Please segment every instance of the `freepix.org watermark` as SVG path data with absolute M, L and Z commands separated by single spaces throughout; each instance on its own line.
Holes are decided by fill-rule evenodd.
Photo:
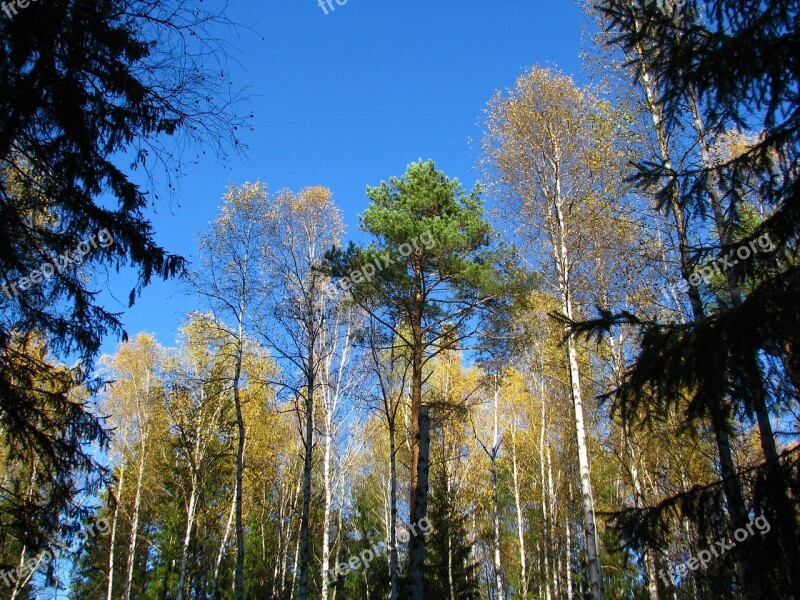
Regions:
M 110 525 L 105 519 L 101 518 L 91 524 L 87 529 L 83 529 L 75 535 L 75 540 L 72 546 L 60 541 L 54 542 L 51 547 L 32 557 L 14 569 L 8 570 L 0 570 L 0 580 L 8 587 L 14 586 L 18 579 L 22 579 L 35 572 L 41 567 L 65 555 L 73 554 L 78 551 L 83 543 L 97 535 L 106 535 L 110 530 Z
M 4 284 L 1 288 L 9 300 L 17 297 L 21 291 L 25 291 L 42 281 L 43 278 L 48 280 L 52 278 L 56 272 L 61 273 L 72 263 L 82 264 L 84 257 L 93 249 L 97 249 L 98 245 L 103 248 L 107 248 L 115 242 L 108 228 L 103 228 L 95 234 L 87 241 L 81 242 L 74 251 L 66 251 L 62 254 L 52 258 L 52 262 L 43 263 L 38 269 L 34 269 L 29 275 L 11 283 Z
M 396 263 L 397 259 L 392 258 L 391 252 L 386 251 L 373 261 L 356 270 L 352 271 L 346 276 L 335 282 L 331 281 L 326 286 L 325 295 L 333 301 L 342 291 L 349 292 L 352 285 L 370 281 L 378 273 L 388 266 Z M 415 250 L 420 250 L 420 243 L 426 249 L 432 249 L 437 244 L 430 231 L 426 231 L 417 238 L 412 239 L 411 242 L 401 244 L 398 249 L 401 257 L 406 258 Z
M 706 549 L 699 551 L 697 556 L 692 556 L 686 561 L 671 569 L 659 571 L 659 576 L 666 586 L 670 586 L 670 580 L 673 586 L 677 586 L 678 582 L 676 576 L 683 579 L 689 571 L 694 571 L 698 569 L 705 569 L 707 564 L 714 558 L 718 558 L 736 546 L 736 542 L 743 542 L 750 536 L 755 535 L 754 526 L 762 536 L 769 532 L 772 527 L 764 515 L 760 515 L 743 527 L 736 530 L 733 536 L 736 541 L 726 540 L 717 540 Z M 669 582 L 666 575 L 669 575 Z
M 374 559 L 381 556 L 387 552 L 391 545 L 391 541 L 388 538 L 384 541 L 378 541 L 374 546 L 363 551 L 358 555 L 351 556 L 346 562 L 339 563 L 336 568 L 328 571 L 328 578 L 331 583 L 335 581 L 339 576 L 344 576 L 363 567 L 367 567 Z M 422 517 L 417 524 L 412 524 L 409 530 L 401 527 L 397 530 L 396 535 L 397 541 L 401 543 L 406 543 L 410 540 L 412 535 L 417 536 L 421 533 L 423 536 L 428 534 L 433 529 L 426 517 Z
M 318 0 L 318 5 L 323 11 L 325 15 L 327 15 L 335 10 L 335 5 L 344 6 L 349 0 Z
M 18 12 L 17 8 L 22 9 L 26 9 L 30 4 L 30 2 L 36 2 L 39 0 L 11 0 L 8 2 L 4 1 L 0 3 L 0 7 L 10 20 L 14 17 Z
M 690 287 L 696 287 L 702 282 L 708 285 L 715 274 L 720 275 L 743 261 L 760 252 L 772 252 L 775 248 L 767 232 L 755 239 L 750 241 L 748 245 L 743 245 L 721 257 L 709 259 L 693 272 L 689 277 L 688 281 L 682 280 L 676 285 L 669 286 L 673 293 L 677 292 L 686 293 Z M 664 295 L 669 299 L 669 294 L 665 290 Z

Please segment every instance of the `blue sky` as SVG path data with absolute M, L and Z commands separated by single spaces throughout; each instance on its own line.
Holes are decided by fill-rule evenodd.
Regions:
M 207 154 L 203 163 L 186 168 L 173 203 L 158 205 L 152 216 L 158 242 L 170 251 L 190 258 L 196 249 L 197 233 L 215 218 L 226 186 L 261 179 L 273 191 L 319 185 L 330 187 L 348 225 L 348 235 L 357 239 L 357 217 L 366 207 L 365 187 L 404 173 L 407 164 L 420 158 L 436 160 L 437 166 L 469 187 L 475 183 L 477 151 L 469 142 L 480 137 L 483 109 L 495 90 L 512 87 L 517 76 L 535 64 L 556 67 L 580 80 L 581 31 L 585 23 L 577 0 L 349 0 L 326 15 L 315 0 L 233 0 L 230 18 L 248 27 L 231 44 L 234 83 L 247 89 L 249 97 L 240 110 L 254 113 L 254 131 L 243 138 L 249 149 L 245 158 L 233 157 L 225 166 Z M 130 278 L 113 274 L 107 285 L 113 296 L 105 305 L 113 311 L 125 311 L 123 321 L 130 336 L 141 331 L 153 332 L 164 345 L 174 344 L 177 328 L 188 311 L 200 305 L 185 295 L 179 282 L 157 282 L 147 287 L 133 308 L 125 309 Z M 113 352 L 118 339 L 108 338 L 102 351 Z

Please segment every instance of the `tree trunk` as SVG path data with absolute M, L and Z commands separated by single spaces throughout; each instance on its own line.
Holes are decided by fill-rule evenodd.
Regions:
M 29 571 L 26 576 L 16 578 L 12 592 L 10 595 L 10 600 L 15 600 L 32 576 L 34 571 Z M 25 495 L 25 500 L 29 502 L 33 493 L 34 483 L 38 467 L 38 456 L 34 455 L 29 481 Z M 20 568 L 24 566 L 27 546 L 23 544 L 20 554 L 20 559 L 18 565 Z
M 410 525 L 415 528 L 426 515 L 428 484 L 427 477 L 429 458 L 429 415 L 427 407 L 422 408 L 423 354 L 423 336 L 421 320 L 421 314 L 418 310 L 413 318 L 412 327 L 413 344 L 412 353 L 411 409 L 411 465 L 410 488 Z M 424 577 L 425 535 L 412 535 L 409 546 L 409 595 L 411 600 L 424 600 Z M 423 427 L 428 429 L 423 433 Z
M 192 467 L 191 487 L 189 501 L 187 508 L 187 520 L 184 538 L 182 546 L 180 576 L 177 596 L 177 600 L 184 600 L 188 573 L 188 557 L 196 511 L 198 480 L 198 475 L 195 467 Z M 200 433 L 199 429 L 196 433 L 195 447 L 194 449 L 195 459 L 200 455 Z
M 125 467 L 123 458 L 123 462 L 120 468 L 120 474 L 114 508 L 114 514 L 111 527 L 108 566 L 107 600 L 113 600 L 113 591 L 115 560 L 115 546 L 118 520 L 124 485 L 124 479 Z
M 777 456 L 777 452 L 775 440 L 763 391 L 763 382 L 761 376 L 761 369 L 757 362 L 757 357 L 752 355 L 751 360 L 753 372 L 759 375 L 758 389 L 753 399 L 753 409 L 756 414 L 761 440 L 762 451 L 767 460 L 774 460 Z M 725 216 L 725 212 L 718 189 L 724 184 L 717 178 L 713 178 L 708 170 L 705 177 L 706 183 L 706 190 L 709 196 L 718 237 L 722 247 L 731 247 L 734 242 L 731 225 Z M 708 145 L 706 141 L 706 132 L 698 107 L 694 92 L 690 91 L 690 106 L 694 119 L 694 125 L 698 140 L 703 165 L 707 170 L 713 166 Z M 737 281 L 737 275 L 735 266 L 725 271 L 726 281 L 733 306 L 740 306 L 743 301 L 743 295 Z
M 447 578 L 448 584 L 449 600 L 456 600 L 455 584 L 453 564 L 453 553 L 452 530 L 449 526 L 447 529 Z M 452 484 L 446 457 L 443 466 L 447 497 L 451 498 Z M 443 451 L 443 456 L 446 456 L 446 451 Z
M 138 536 L 138 529 L 141 501 L 142 486 L 145 470 L 147 435 L 143 434 L 141 442 L 140 455 L 134 504 L 132 517 L 131 534 L 129 545 L 127 565 L 127 577 L 124 596 L 124 600 L 130 600 L 133 584 L 134 573 Z
M 629 471 L 634 489 L 634 504 L 635 508 L 640 508 L 647 505 L 643 486 L 640 479 L 637 462 L 637 455 L 633 446 L 630 436 L 629 428 L 624 424 L 624 431 L 625 443 L 631 463 Z M 644 565 L 648 591 L 651 600 L 659 600 L 658 585 L 656 569 L 656 565 L 652 550 L 646 547 L 643 551 Z
M 292 519 L 297 508 L 297 504 L 301 489 L 302 479 L 298 478 L 294 491 L 291 497 L 291 505 L 288 515 L 286 531 L 287 531 L 285 546 L 285 560 L 282 566 L 280 589 L 280 598 L 284 598 L 285 594 L 287 574 L 289 567 L 290 556 L 289 546 L 291 542 L 292 532 Z M 294 568 L 292 574 L 292 589 L 289 596 L 293 596 L 298 570 L 298 565 L 300 530 L 298 525 L 298 535 L 293 564 Z
M 498 425 L 498 414 L 499 386 L 497 380 L 497 376 L 495 376 L 494 403 L 494 423 L 493 444 L 490 456 L 491 462 L 492 488 L 492 511 L 494 535 L 494 576 L 497 596 L 497 600 L 504 600 L 505 597 L 502 578 L 501 552 L 500 543 L 501 539 L 500 530 L 499 501 L 497 470 L 497 458 L 500 446 L 500 439 Z
M 301 546 L 302 536 L 300 535 L 300 531 L 298 531 L 298 535 L 296 547 L 295 546 L 294 563 L 295 567 L 293 571 L 292 578 L 292 586 L 290 592 L 290 600 L 292 600 L 294 596 L 295 591 L 297 584 L 298 573 L 300 570 L 298 567 Z M 302 529 L 302 523 L 301 526 Z
M 634 491 L 634 507 L 638 509 L 647 506 L 643 485 L 639 476 L 638 463 L 638 456 L 636 452 L 628 424 L 623 420 L 622 427 L 623 440 L 630 464 L 628 471 Z M 609 335 L 608 339 L 613 363 L 612 367 L 614 376 L 614 382 L 618 387 L 622 384 L 624 377 L 623 346 L 624 340 L 621 333 L 618 345 L 613 335 Z M 643 559 L 648 592 L 651 600 L 659 600 L 656 565 L 653 553 L 649 548 L 645 547 L 643 551 Z
M 234 492 L 228 518 L 226 523 L 226 527 L 220 545 L 215 562 L 211 596 L 211 600 L 216 600 L 217 596 L 218 585 L 221 563 L 224 557 L 225 551 L 231 531 L 236 510 L 236 497 Z
M 551 541 L 550 530 L 551 516 L 549 512 L 550 489 L 548 483 L 545 472 L 546 450 L 548 443 L 545 438 L 547 425 L 547 420 L 544 385 L 544 380 L 542 375 L 540 386 L 541 417 L 539 443 L 541 495 L 543 523 L 542 548 L 543 575 L 546 600 L 551 600 L 551 586 L 549 553 Z
M 584 525 L 586 533 L 586 546 L 591 596 L 592 600 L 604 600 L 604 590 L 595 517 L 590 468 L 581 392 L 581 387 L 575 334 L 567 329 L 567 356 L 569 364 L 571 394 L 573 403 L 581 482 L 581 489 Z M 555 205 L 557 230 L 555 251 L 562 307 L 563 312 L 568 319 L 573 320 L 573 310 L 570 280 L 570 264 L 568 258 L 564 216 L 562 210 L 561 183 L 557 176 Z
M 425 535 L 419 528 L 419 523 L 427 515 L 428 481 L 430 437 L 430 419 L 428 407 L 420 407 L 419 414 L 419 421 L 417 475 L 416 485 L 413 491 L 414 505 L 413 504 L 411 527 L 415 527 L 416 535 L 411 535 L 410 546 L 410 600 L 424 600 L 424 569 L 425 547 Z M 421 368 L 419 384 L 421 384 Z
M 522 511 L 519 478 L 519 473 L 516 449 L 516 436 L 514 431 L 512 431 L 512 445 L 511 449 L 512 459 L 512 478 L 514 489 L 515 506 L 517 518 L 517 529 L 519 544 L 519 549 L 521 573 L 522 596 L 524 600 L 528 599 L 527 565 L 524 532 L 525 523 Z
M 331 462 L 333 427 L 332 420 L 333 416 L 330 404 L 325 401 L 325 440 L 323 462 L 324 510 L 322 550 L 322 576 L 321 599 L 328 600 L 328 576 L 330 568 L 330 533 L 332 522 L 332 500 L 331 477 Z
M 337 539 L 342 530 L 342 526 L 345 498 L 345 492 L 343 479 L 343 475 L 341 475 L 342 478 L 340 492 L 340 506 L 337 512 Z M 334 564 L 338 564 L 339 560 L 340 552 L 342 545 L 341 543 L 335 543 Z M 334 588 L 331 600 L 336 600 L 338 586 L 334 586 Z
M 397 506 L 396 442 L 395 437 L 395 422 L 392 417 L 389 424 L 390 460 L 390 557 L 390 600 L 398 600 L 399 589 L 398 588 L 399 583 L 398 554 L 396 531 L 397 515 L 398 511 Z
M 735 529 L 747 524 L 747 510 L 744 501 L 741 486 L 735 469 L 729 435 L 730 403 L 721 398 L 718 403 L 710 408 L 710 419 L 716 442 L 727 507 Z M 636 47 L 639 58 L 639 74 L 652 120 L 661 158 L 667 172 L 672 172 L 672 164 L 662 114 L 659 108 L 657 95 L 652 78 L 647 66 L 641 58 L 644 54 L 641 48 Z M 669 204 L 675 223 L 675 230 L 678 239 L 680 263 L 682 277 L 687 281 L 693 272 L 693 264 L 683 210 L 679 202 L 677 189 L 669 196 Z M 741 552 L 737 556 L 748 596 L 752 599 L 760 596 L 758 582 L 750 575 L 756 571 L 750 559 Z M 697 287 L 689 286 L 688 293 L 694 320 L 698 321 L 704 319 L 704 309 Z
M 235 372 L 233 382 L 233 392 L 237 423 L 237 444 L 235 494 L 235 519 L 237 555 L 234 584 L 235 596 L 237 600 L 243 600 L 243 572 L 245 553 L 244 542 L 242 489 L 243 483 L 243 467 L 245 443 L 245 426 L 243 417 L 239 387 L 242 367 L 243 337 L 243 324 L 241 318 L 239 320 Z
M 567 600 L 573 600 L 574 596 L 572 581 L 572 567 L 571 554 L 572 550 L 571 543 L 571 532 L 569 520 L 569 511 L 565 511 L 565 515 L 564 519 L 565 523 L 566 541 L 565 556 L 566 584 Z
M 309 537 L 310 527 L 310 510 L 312 465 L 313 453 L 313 424 L 314 396 L 316 383 L 315 378 L 314 366 L 315 356 L 314 350 L 315 346 L 313 335 L 309 335 L 309 349 L 306 398 L 305 417 L 304 460 L 303 479 L 303 498 L 300 539 L 300 551 L 299 600 L 308 600 L 308 579 L 310 556 L 310 541 Z

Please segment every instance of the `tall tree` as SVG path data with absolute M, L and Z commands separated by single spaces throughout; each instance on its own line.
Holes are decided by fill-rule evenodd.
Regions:
M 127 553 L 127 564 L 122 597 L 126 600 L 130 600 L 134 584 L 134 571 L 140 534 L 140 519 L 145 471 L 156 424 L 164 417 L 163 410 L 164 395 L 163 378 L 159 371 L 162 367 L 164 352 L 151 335 L 139 334 L 132 342 L 121 346 L 113 357 L 103 357 L 103 362 L 114 382 L 104 398 L 103 407 L 111 417 L 111 422 L 115 427 L 114 445 L 120 448 L 119 454 L 121 458 L 119 490 L 122 490 L 122 480 L 127 461 L 134 465 L 134 495 Z M 108 579 L 108 595 L 113 594 L 113 558 L 115 547 L 111 540 Z M 114 533 L 116 533 L 117 515 L 115 510 L 114 519 Z
M 609 223 L 613 214 L 610 195 L 614 174 L 619 172 L 619 157 L 612 116 L 609 109 L 588 91 L 577 88 L 571 79 L 545 69 L 534 68 L 531 72 L 519 78 L 516 86 L 507 97 L 497 94 L 488 108 L 487 132 L 483 143 L 487 173 L 505 216 L 513 225 L 528 249 L 543 236 L 548 260 L 540 266 L 548 276 L 548 281 L 558 292 L 561 312 L 569 322 L 578 315 L 576 308 L 580 275 L 586 271 L 585 259 L 591 235 L 600 235 L 588 225 L 593 222 L 602 228 Z M 598 600 L 604 597 L 601 563 L 592 486 L 576 335 L 566 328 L 566 349 L 577 438 L 587 555 L 592 598 Z
M 237 557 L 235 575 L 235 593 L 237 600 L 243 600 L 243 580 L 245 549 L 243 514 L 243 481 L 245 438 L 245 427 L 240 391 L 247 333 L 254 331 L 250 321 L 262 314 L 264 299 L 260 292 L 262 281 L 263 249 L 267 242 L 267 222 L 269 208 L 266 190 L 259 182 L 236 188 L 231 186 L 226 193 L 220 216 L 214 223 L 211 230 L 201 240 L 199 268 L 191 278 L 194 290 L 209 302 L 214 318 L 214 325 L 232 341 L 233 354 L 231 381 L 237 427 L 237 439 L 234 504 Z
M 231 367 L 231 357 L 224 354 L 221 349 L 226 339 L 205 316 L 197 315 L 182 329 L 184 340 L 174 358 L 169 364 L 166 382 L 166 408 L 175 441 L 175 450 L 178 460 L 185 465 L 188 475 L 187 488 L 185 492 L 185 518 L 178 562 L 179 566 L 179 578 L 175 598 L 182 600 L 191 595 L 190 557 L 197 521 L 205 486 L 210 478 L 212 464 L 220 459 L 218 446 L 226 436 L 220 436 L 226 417 L 226 371 Z
M 475 326 L 472 319 L 495 298 L 495 258 L 490 248 L 492 231 L 484 217 L 479 187 L 467 195 L 457 180 L 449 180 L 431 161 L 409 164 L 403 179 L 393 178 L 367 190 L 371 203 L 361 218 L 361 228 L 376 240 L 364 248 L 349 247 L 329 254 L 335 274 L 341 277 L 355 302 L 390 330 L 392 339 L 408 349 L 411 357 L 411 460 L 409 520 L 413 526 L 427 515 L 430 408 L 423 403 L 424 368 L 429 360 L 443 350 L 456 347 L 467 338 Z M 424 598 L 425 535 L 412 536 L 410 544 L 409 593 L 413 600 Z
M 708 3 L 688 2 L 679 9 L 661 13 L 649 5 L 614 0 L 599 4 L 612 37 L 637 64 L 645 66 L 662 135 L 679 134 L 684 123 L 694 128 L 700 147 L 700 161 L 666 171 L 663 161 L 638 164 L 635 176 L 642 185 L 660 184 L 659 200 L 696 211 L 709 206 L 716 222 L 718 239 L 708 240 L 686 261 L 685 277 L 696 275 L 690 267 L 705 256 L 730 258 L 732 240 L 741 248 L 766 235 L 777 251 L 738 261 L 727 274 L 728 300 L 703 311 L 700 280 L 690 281 L 694 317 L 689 324 L 661 323 L 643 326 L 643 348 L 623 387 L 620 401 L 630 406 L 646 403 L 648 390 L 661 389 L 668 404 L 678 403 L 685 392 L 691 399 L 690 420 L 708 415 L 714 423 L 722 467 L 722 487 L 733 528 L 746 525 L 749 510 L 742 478 L 730 458 L 730 419 L 742 412 L 757 414 L 766 461 L 756 469 L 756 489 L 763 489 L 753 500 L 778 521 L 779 544 L 769 545 L 789 560 L 773 559 L 754 542 L 734 552 L 741 566 L 743 587 L 748 597 L 757 598 L 782 588 L 797 590 L 798 556 L 796 543 L 797 515 L 784 491 L 796 477 L 796 456 L 773 456 L 769 418 L 764 409 L 764 387 L 760 363 L 774 357 L 785 366 L 781 378 L 793 380 L 791 365 L 796 355 L 797 315 L 789 295 L 797 293 L 797 246 L 800 223 L 797 201 L 796 149 L 799 130 L 797 113 L 781 108 L 797 103 L 797 78 L 792 49 L 797 33 L 797 4 L 789 1 L 766 3 L 717 0 Z M 720 135 L 733 127 L 758 131 L 758 140 L 722 161 L 709 160 L 707 137 Z M 739 219 L 747 190 L 755 189 L 767 211 L 765 221 L 750 232 Z M 703 494 L 691 493 L 680 502 L 704 502 Z
M 34 447 L 58 476 L 81 470 L 94 456 L 83 451 L 92 443 L 104 443 L 102 429 L 88 410 L 82 413 L 81 431 L 72 431 L 70 443 L 62 443 L 38 428 L 47 426 L 35 418 L 37 399 L 30 382 L 15 375 L 29 361 L 15 349 L 14 333 L 39 332 L 54 355 L 80 355 L 83 368 L 74 372 L 78 385 L 89 377 L 93 360 L 106 333 L 124 334 L 119 315 L 100 306 L 88 269 L 76 265 L 132 266 L 139 279 L 129 297 L 130 303 L 153 276 L 172 277 L 182 272 L 184 262 L 158 245 L 145 213 L 149 200 L 147 193 L 118 163 L 130 151 L 134 166 L 149 171 L 161 165 L 173 172 L 180 164 L 167 141 L 210 142 L 216 152 L 240 146 L 234 132 L 244 121 L 234 114 L 235 99 L 216 64 L 225 64 L 225 51 L 211 31 L 216 24 L 227 22 L 222 11 L 178 1 L 124 0 L 119 1 L 81 0 L 77 2 L 35 2 L 26 7 L 5 6 L 19 14 L 0 19 L 0 119 L 0 272 L 5 287 L 0 299 L 0 421 L 11 442 Z M 51 394 L 51 401 L 63 415 L 72 410 L 65 394 Z M 73 499 L 62 493 L 61 511 Z
M 371 317 L 367 326 L 367 338 L 371 360 L 370 369 L 374 376 L 377 390 L 372 406 L 384 419 L 388 434 L 389 444 L 389 522 L 388 530 L 390 581 L 390 600 L 399 600 L 399 564 L 397 532 L 398 514 L 398 503 L 397 454 L 399 450 L 397 436 L 398 416 L 403 406 L 403 397 L 406 392 L 409 377 L 410 363 L 408 352 L 382 336 L 384 329 L 375 317 Z
M 338 331 L 331 331 L 336 324 L 336 304 L 328 296 L 328 278 L 321 270 L 325 251 L 339 243 L 344 230 L 340 212 L 333 202 L 331 191 L 318 186 L 304 189 L 299 193 L 284 192 L 274 197 L 268 217 L 267 240 L 263 265 L 265 273 L 262 291 L 270 304 L 257 330 L 273 352 L 283 371 L 280 382 L 283 397 L 294 403 L 303 446 L 303 491 L 299 546 L 299 599 L 306 600 L 309 594 L 310 546 L 310 531 L 313 453 L 315 436 L 314 417 L 317 410 L 317 397 L 325 381 L 320 374 L 339 342 Z

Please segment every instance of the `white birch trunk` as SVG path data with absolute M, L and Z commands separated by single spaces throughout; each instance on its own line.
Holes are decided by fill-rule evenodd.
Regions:
M 211 600 L 216 600 L 221 563 L 224 557 L 225 551 L 229 538 L 236 509 L 236 497 L 235 492 L 231 502 L 231 506 L 225 528 L 223 538 L 222 538 L 215 563 L 211 596 Z
M 324 511 L 323 524 L 322 557 L 322 570 L 321 599 L 328 600 L 328 581 L 330 566 L 330 534 L 332 522 L 332 497 L 331 472 L 333 425 L 333 417 L 330 402 L 325 401 L 325 436 L 323 462 Z
M 143 433 L 142 435 L 135 496 L 132 516 L 131 535 L 128 551 L 127 572 L 127 576 L 124 597 L 125 600 L 130 600 L 134 573 L 136 552 L 137 548 L 139 519 L 141 503 L 142 487 L 145 469 L 147 440 L 147 434 Z
M 567 355 L 569 364 L 571 392 L 573 403 L 579 460 L 581 492 L 584 524 L 586 532 L 586 547 L 590 586 L 591 600 L 604 600 L 604 590 L 595 516 L 587 441 L 584 419 L 579 368 L 575 334 L 570 332 L 567 337 Z M 563 314 L 569 319 L 573 319 L 573 309 L 571 287 L 570 267 L 566 242 L 566 234 L 561 195 L 561 179 L 556 175 L 556 192 L 555 205 L 557 232 L 556 237 L 556 261 Z
M 572 550 L 571 545 L 571 532 L 568 514 L 567 515 L 565 510 L 566 549 L 565 561 L 566 565 L 566 591 L 568 600 L 573 600 L 574 596 L 572 581 L 571 558 L 571 554 Z
M 188 558 L 196 510 L 198 479 L 198 475 L 195 467 L 193 465 L 192 470 L 190 495 L 187 510 L 187 520 L 182 548 L 181 557 L 180 577 L 177 595 L 177 600 L 184 600 L 188 573 Z M 201 444 L 200 439 L 201 434 L 199 426 L 196 431 L 196 435 L 194 451 L 195 458 L 199 457 Z
M 512 430 L 512 477 L 514 489 L 515 506 L 517 518 L 517 527 L 521 572 L 521 579 L 523 600 L 528 600 L 528 595 L 527 566 L 525 541 L 524 536 L 524 516 L 522 511 L 519 478 L 519 473 L 516 449 L 516 439 L 515 430 Z
M 551 579 L 549 554 L 551 541 L 550 530 L 550 516 L 549 511 L 550 489 L 545 471 L 546 451 L 547 444 L 545 439 L 547 426 L 547 419 L 543 375 L 540 387 L 541 417 L 539 443 L 541 494 L 543 521 L 542 559 L 543 563 L 545 596 L 546 600 L 551 600 Z
M 545 450 L 547 465 L 549 496 L 548 494 L 549 510 L 549 514 L 551 529 L 551 542 L 552 540 L 552 528 L 557 520 L 557 512 L 558 508 L 556 487 L 554 483 L 550 444 L 545 444 Z M 552 587 L 556 598 L 561 597 L 559 592 L 560 588 L 560 573 L 558 568 L 551 569 Z
M 298 532 L 298 537 L 294 557 L 294 567 L 292 580 L 292 584 L 289 597 L 292 600 L 293 599 L 295 590 L 297 586 L 297 579 L 299 568 L 298 562 L 299 562 L 300 549 L 302 536 L 299 530 Z
M 107 600 L 113 600 L 114 571 L 115 567 L 115 546 L 118 521 L 124 486 L 124 459 L 120 469 L 120 474 L 115 507 L 114 514 L 112 521 L 110 536 L 108 567 L 108 577 L 107 592 L 106 596 Z
M 498 426 L 498 418 L 499 384 L 495 375 L 495 383 L 493 409 L 494 422 L 493 431 L 493 443 L 491 452 L 492 496 L 493 500 L 492 509 L 494 536 L 494 581 L 496 588 L 497 600 L 503 600 L 505 598 L 502 573 L 500 538 L 499 496 L 497 474 L 497 458 L 501 443 Z

